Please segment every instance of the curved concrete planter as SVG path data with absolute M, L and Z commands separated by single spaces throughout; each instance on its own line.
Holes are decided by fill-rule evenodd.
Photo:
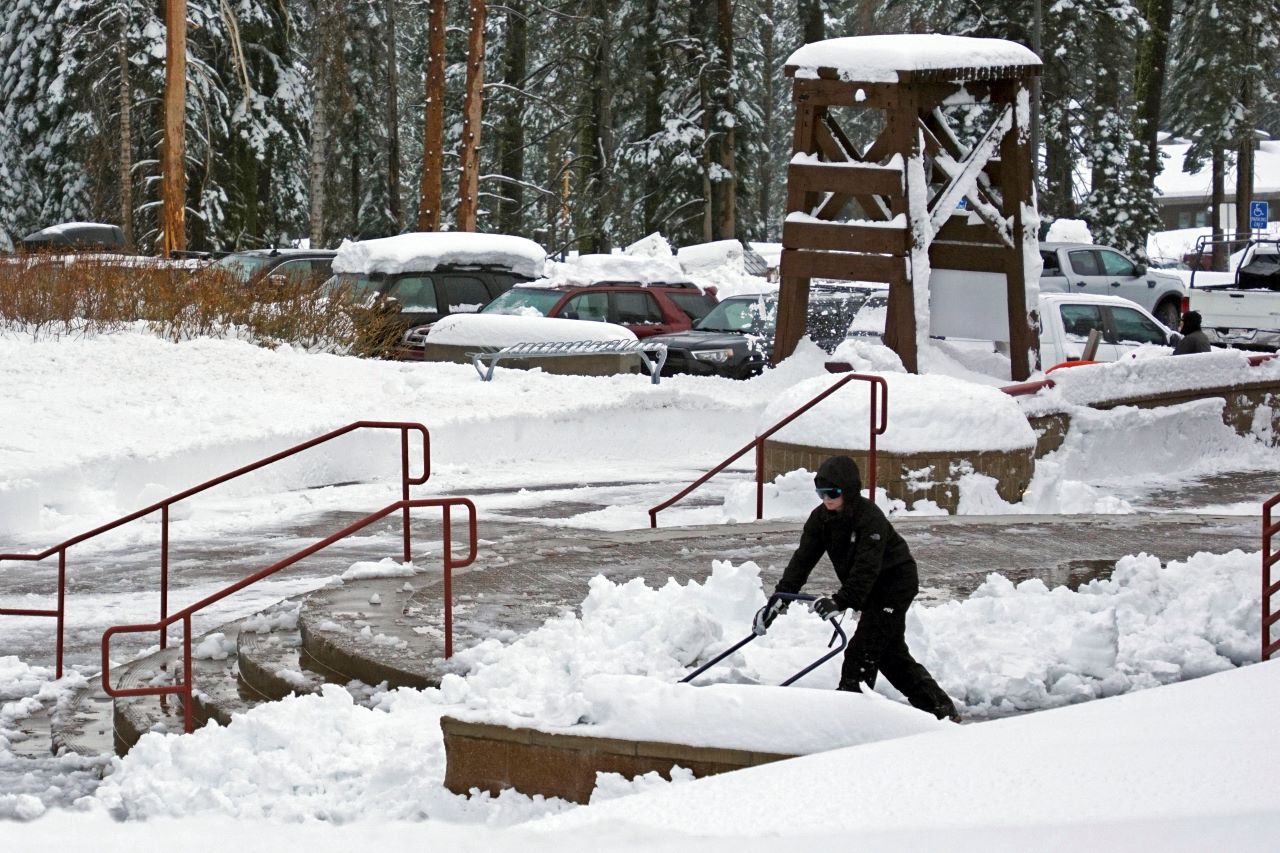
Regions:
M 892 498 L 905 501 L 910 508 L 916 500 L 931 500 L 947 511 L 955 512 L 959 500 L 958 480 L 964 473 L 973 472 L 993 477 L 997 482 L 997 493 L 1007 502 L 1020 502 L 1034 471 L 1034 449 L 1029 447 L 1010 451 L 935 451 L 905 454 L 877 451 L 876 484 Z M 815 472 L 825 459 L 834 455 L 848 455 L 857 462 L 866 480 L 867 451 L 802 445 L 766 440 L 764 447 L 764 476 L 766 481 L 801 467 Z
M 667 778 L 675 765 L 691 770 L 696 778 L 785 759 L 795 756 L 669 743 L 625 740 L 542 732 L 531 728 L 513 728 L 494 724 L 466 722 L 445 716 L 440 720 L 446 753 L 446 789 L 462 795 L 477 790 L 495 795 L 509 787 L 526 794 L 558 797 L 580 803 L 588 802 L 596 784 L 597 772 L 619 773 L 628 779 L 655 771 Z

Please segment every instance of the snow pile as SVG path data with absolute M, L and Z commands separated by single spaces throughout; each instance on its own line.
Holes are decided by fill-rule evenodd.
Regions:
M 738 240 L 723 240 L 680 248 L 677 254 L 677 261 L 690 279 L 704 289 L 714 286 L 719 300 L 738 295 L 777 291 L 778 285 L 762 277 L 749 274 L 746 270 L 743 245 Z
M 1015 584 L 994 574 L 964 602 L 951 602 L 921 611 L 907 638 L 914 652 L 923 648 L 912 637 L 927 627 L 928 650 L 923 659 L 943 687 L 979 714 L 1054 707 L 1203 676 L 1259 660 L 1259 593 L 1257 579 L 1259 555 L 1235 551 L 1224 555 L 1198 554 L 1184 562 L 1172 561 L 1162 567 L 1158 558 L 1144 554 L 1121 559 L 1109 580 L 1095 580 L 1074 591 L 1061 586 L 1051 589 L 1038 579 Z
M 907 34 L 903 35 L 878 35 L 836 38 L 807 44 L 795 51 L 786 61 L 787 67 L 794 67 L 796 79 L 816 79 L 820 69 L 832 69 L 838 72 L 840 79 L 853 82 L 882 83 L 899 83 L 898 71 L 905 72 L 952 69 L 1040 66 L 1041 60 L 1028 48 L 1007 40 L 931 34 Z
M 1045 238 L 1045 242 L 1078 243 L 1090 244 L 1094 242 L 1088 224 L 1084 220 L 1072 219 L 1056 219 L 1050 226 Z
M 333 272 L 338 273 L 376 273 L 429 272 L 442 265 L 489 265 L 509 269 L 518 275 L 533 278 L 542 274 L 546 256 L 542 247 L 528 239 L 508 235 L 461 232 L 418 232 L 389 237 L 355 242 L 344 240 L 333 260 Z
M 504 347 L 520 343 L 595 341 L 633 341 L 637 339 L 635 334 L 625 327 L 609 323 L 581 320 L 499 314 L 462 314 L 448 316 L 437 322 L 428 334 L 427 341 L 432 344 Z
M 495 800 L 483 795 L 470 800 L 450 794 L 442 786 L 444 755 L 437 722 L 440 714 L 429 693 L 401 690 L 383 696 L 378 710 L 358 706 L 343 688 L 324 684 L 321 693 L 266 704 L 235 718 L 229 727 L 210 725 L 189 736 L 146 734 L 96 792 L 95 802 L 120 816 L 141 819 L 216 811 L 240 818 L 269 818 L 282 821 L 424 820 L 513 823 L 567 805 L 508 792 Z
M 818 504 L 814 489 L 814 473 L 802 468 L 776 477 L 773 482 L 764 484 L 764 518 L 772 520 L 791 520 L 804 521 Z M 728 491 L 723 505 L 721 522 L 726 523 L 748 522 L 755 520 L 756 504 L 756 487 L 754 482 L 736 483 Z M 948 515 L 934 501 L 922 499 L 914 502 L 910 509 L 903 500 L 888 497 L 884 488 L 876 488 L 875 503 L 891 517 Z
M 888 386 L 887 432 L 877 437 L 878 450 L 899 453 L 910 453 L 949 450 L 1013 450 L 1034 447 L 1035 435 L 1015 399 L 996 389 L 957 382 L 947 377 L 890 373 L 884 376 Z M 773 435 L 774 440 L 796 444 L 854 450 L 867 448 L 870 419 L 870 384 L 857 382 L 840 390 Z M 777 398 L 759 420 L 758 433 L 777 423 L 839 379 L 829 376 L 803 381 Z
M 1207 353 L 1171 358 L 1148 358 L 1126 359 L 1106 364 L 1086 365 L 1053 372 L 1054 387 L 1021 399 L 1025 410 L 1032 415 L 1058 410 L 1064 405 L 1084 406 L 1098 401 L 1115 400 L 1206 388 L 1228 387 L 1251 382 L 1280 381 L 1280 359 L 1270 359 L 1255 366 L 1248 363 L 1252 354 L 1237 350 L 1216 350 Z
M 573 257 L 563 262 L 549 261 L 544 279 L 522 286 L 541 286 L 545 287 L 576 286 L 616 282 L 649 285 L 689 282 L 689 278 L 674 259 L 670 257 L 612 254 L 588 254 Z
M 1269 850 L 1280 821 L 1268 757 L 1280 748 L 1280 730 L 1274 724 L 1274 709 L 1280 702 L 1280 660 L 1258 666 L 1113 700 L 804 757 L 659 789 L 546 818 L 532 827 L 547 833 L 547 841 L 609 833 L 625 838 L 702 839 L 706 850 L 759 850 L 818 847 L 834 838 L 852 836 L 869 850 L 1021 851 L 1053 849 Z

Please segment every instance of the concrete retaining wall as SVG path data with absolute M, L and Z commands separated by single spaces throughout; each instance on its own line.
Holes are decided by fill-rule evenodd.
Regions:
M 526 370 L 538 368 L 549 374 L 564 375 L 603 376 L 620 374 L 639 373 L 641 369 L 641 358 L 635 354 L 598 354 L 594 355 L 583 355 L 502 359 L 497 365 L 501 368 L 506 367 Z M 479 351 L 481 347 L 473 345 L 447 345 L 426 343 L 423 352 L 423 360 L 428 361 L 471 364 L 472 360 L 469 354 Z
M 444 716 L 441 720 L 446 756 L 446 789 L 464 795 L 475 789 L 495 795 L 509 787 L 528 795 L 554 796 L 580 803 L 588 803 L 599 772 L 619 773 L 628 779 L 654 771 L 669 779 L 673 766 L 688 768 L 696 778 L 785 759 L 794 756 L 656 742 L 622 740 L 547 733 L 532 729 L 468 722 Z
M 1156 408 L 1216 397 L 1224 400 L 1223 421 L 1242 436 L 1254 432 L 1255 421 L 1260 421 L 1263 427 L 1261 438 L 1270 446 L 1280 446 L 1280 382 L 1271 381 L 1245 384 L 1231 387 L 1169 392 L 1093 403 L 1090 408 L 1108 410 L 1123 406 L 1134 406 L 1140 408 Z M 1038 437 L 1035 454 L 1037 458 L 1057 450 L 1064 440 L 1070 425 L 1070 416 L 1065 413 L 1054 413 L 1028 418 Z
M 876 478 L 878 487 L 884 488 L 890 497 L 905 501 L 909 507 L 918 499 L 932 500 L 950 512 L 955 512 L 959 499 L 958 480 L 965 473 L 971 471 L 996 478 L 999 496 L 1009 502 L 1019 502 L 1035 471 L 1033 449 L 1027 448 L 1013 451 L 939 451 L 908 454 L 877 452 Z M 848 455 L 857 462 L 865 480 L 867 469 L 867 452 L 792 444 L 767 439 L 764 449 L 765 480 L 769 481 L 782 474 L 802 467 L 815 472 L 826 458 L 833 455 Z

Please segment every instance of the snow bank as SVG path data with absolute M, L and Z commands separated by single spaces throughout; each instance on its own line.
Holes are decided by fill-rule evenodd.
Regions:
M 1127 359 L 1105 364 L 1079 366 L 1053 372 L 1054 387 L 1021 399 L 1024 409 L 1030 415 L 1059 410 L 1063 404 L 1086 406 L 1096 402 L 1207 388 L 1227 387 L 1250 382 L 1280 381 L 1280 359 L 1272 359 L 1256 366 L 1249 365 L 1250 353 L 1237 350 L 1215 350 L 1207 353 L 1171 358 L 1149 358 Z
M 1131 849 L 1153 845 L 1163 850 L 1266 849 L 1280 823 L 1267 756 L 1280 749 L 1280 731 L 1273 724 L 1274 709 L 1280 701 L 1280 661 L 1108 701 L 810 756 L 646 792 L 544 819 L 532 826 L 557 839 L 567 832 L 620 832 L 635 837 L 698 838 L 733 840 L 732 849 L 742 849 L 740 839 L 765 838 L 776 848 L 779 836 L 790 837 L 792 846 L 811 843 L 795 836 L 821 831 L 815 842 L 850 835 L 868 849 L 929 850 Z
M 808 44 L 795 51 L 786 61 L 786 66 L 795 66 L 797 79 L 817 78 L 819 69 L 835 69 L 843 81 L 896 84 L 899 80 L 898 73 L 941 69 L 1022 66 L 1040 66 L 1041 60 L 1028 48 L 1007 40 L 931 34 L 907 34 L 903 35 L 878 35 L 836 38 Z
M 889 414 L 886 433 L 877 437 L 877 448 L 887 452 L 904 453 L 950 450 L 1011 450 L 1033 447 L 1035 435 L 1015 399 L 994 388 L 956 382 L 948 377 L 892 373 L 883 375 L 888 385 Z M 867 449 L 870 418 L 870 384 L 852 383 L 826 399 L 774 435 L 777 441 L 821 447 Z M 765 411 L 758 423 L 757 434 L 778 422 L 837 381 L 839 377 L 825 376 L 803 381 L 778 397 Z
M 448 316 L 435 323 L 426 338 L 429 343 L 448 345 L 465 345 L 503 347 L 521 343 L 532 343 L 570 341 L 636 341 L 636 335 L 625 327 L 604 322 L 499 314 L 462 314 Z
M 533 278 L 542 274 L 547 255 L 541 246 L 527 239 L 508 235 L 461 232 L 418 232 L 384 238 L 354 242 L 344 240 L 333 260 L 333 272 L 338 273 L 376 273 L 429 272 L 443 265 L 492 265 L 509 269 L 519 275 Z

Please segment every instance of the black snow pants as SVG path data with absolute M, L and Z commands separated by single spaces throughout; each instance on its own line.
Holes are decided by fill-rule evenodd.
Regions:
M 907 609 L 873 607 L 861 612 L 857 627 L 845 652 L 839 689 L 858 693 L 862 682 L 873 688 L 878 672 L 883 673 L 887 680 L 906 697 L 911 705 L 943 719 L 957 714 L 954 703 L 923 666 L 912 657 L 905 642 L 905 618 Z

